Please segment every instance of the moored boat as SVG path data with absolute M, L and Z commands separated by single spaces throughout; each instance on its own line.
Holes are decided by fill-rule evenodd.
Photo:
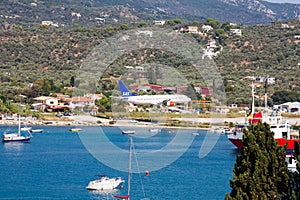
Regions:
M 228 139 L 240 150 L 243 146 L 243 131 L 247 130 L 248 126 L 252 124 L 257 124 L 260 120 L 260 122 L 269 124 L 270 126 L 270 130 L 275 133 L 274 134 L 274 138 L 280 146 L 285 146 L 287 143 L 287 149 L 294 149 L 294 142 L 295 140 L 299 142 L 300 140 L 296 139 L 291 136 L 291 127 L 287 121 L 283 120 L 281 115 L 279 112 L 275 111 L 271 111 L 266 108 L 263 112 L 254 112 L 254 87 L 252 87 L 252 110 L 250 115 L 245 119 L 245 123 L 237 124 L 236 123 L 233 129 L 232 133 L 228 135 Z
M 154 133 L 160 132 L 161 130 L 157 128 L 152 128 L 148 130 L 149 132 Z
M 81 128 L 72 128 L 68 131 L 73 132 L 80 132 L 81 130 Z
M 117 178 L 110 178 L 104 175 L 99 175 L 99 178 L 95 180 L 89 182 L 88 187 L 87 185 L 86 189 L 91 190 L 109 190 L 118 188 L 121 184 L 125 182 L 125 180 L 119 177 Z
M 32 137 L 32 136 L 29 131 L 27 131 L 27 135 L 21 135 L 21 125 L 20 118 L 19 116 L 18 132 L 16 133 L 4 133 L 2 136 L 2 142 L 29 142 Z
M 134 134 L 136 132 L 133 130 L 126 130 L 122 131 L 122 134 Z
M 42 133 L 43 131 L 43 129 L 31 129 L 30 132 L 33 133 Z
M 33 128 L 31 127 L 29 127 L 25 126 L 26 127 L 21 127 L 21 131 L 29 131 Z

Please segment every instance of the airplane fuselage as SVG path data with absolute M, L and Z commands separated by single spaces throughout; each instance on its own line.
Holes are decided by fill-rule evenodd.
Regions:
M 164 102 L 165 101 L 170 101 L 176 103 L 187 103 L 192 100 L 188 97 L 184 95 L 176 94 L 172 95 L 147 95 L 135 96 L 131 96 L 126 98 L 129 103 L 138 104 L 160 104 Z

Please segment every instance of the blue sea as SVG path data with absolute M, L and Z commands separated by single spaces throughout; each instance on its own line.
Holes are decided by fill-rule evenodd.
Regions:
M 72 127 L 49 126 L 32 127 L 45 129 L 43 133 L 35 133 L 29 143 L 0 143 L 0 199 L 113 199 L 112 195 L 125 195 L 127 191 L 127 180 L 129 136 L 120 132 L 127 127 L 83 127 L 79 134 L 68 131 Z M 226 135 L 214 135 L 198 129 L 199 137 L 191 134 L 196 130 L 187 130 L 163 129 L 158 133 L 150 133 L 147 128 L 139 128 L 133 136 L 133 145 L 131 179 L 131 200 L 147 198 L 152 199 L 175 199 L 179 200 L 198 199 L 224 199 L 226 193 L 231 191 L 229 183 L 238 152 L 228 140 Z M 125 179 L 124 188 L 111 191 L 94 192 L 86 190 L 87 184 L 98 174 L 104 174 L 110 177 L 121 177 Z M 1 126 L 1 133 L 8 130 L 16 130 L 17 127 L 9 126 Z M 144 174 L 146 170 L 150 172 L 149 175 Z

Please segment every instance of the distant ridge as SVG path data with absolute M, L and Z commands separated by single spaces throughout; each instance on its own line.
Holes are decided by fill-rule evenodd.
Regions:
M 92 25 L 106 23 L 129 23 L 141 21 L 152 21 L 156 19 L 171 19 L 178 18 L 189 21 L 198 20 L 200 21 L 206 18 L 213 18 L 222 22 L 226 21 L 244 24 L 256 24 L 269 23 L 273 21 L 285 21 L 293 18 L 300 19 L 300 4 L 284 4 L 272 3 L 260 0 L 167 0 L 81 0 L 83 1 L 71 0 L 39 1 L 9 0 L 0 2 L 0 24 L 2 28 L 6 29 L 13 25 L 32 26 L 39 25 L 44 21 L 52 21 L 60 26 L 66 26 L 75 24 L 88 25 Z

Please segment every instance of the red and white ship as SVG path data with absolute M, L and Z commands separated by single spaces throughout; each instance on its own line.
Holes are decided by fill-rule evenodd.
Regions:
M 243 130 L 248 128 L 248 126 L 252 124 L 257 124 L 260 120 L 263 124 L 265 122 L 269 124 L 270 126 L 270 130 L 275 133 L 274 134 L 274 138 L 278 143 L 278 145 L 283 146 L 287 143 L 287 149 L 289 150 L 293 150 L 294 148 L 294 142 L 295 140 L 300 141 L 300 139 L 294 138 L 294 136 L 291 132 L 291 126 L 287 121 L 283 120 L 283 119 L 280 113 L 275 111 L 271 111 L 266 108 L 263 112 L 259 112 L 255 113 L 254 110 L 254 86 L 252 86 L 252 107 L 251 114 L 246 118 L 245 123 L 240 124 L 236 124 L 231 134 L 228 135 L 228 139 L 240 150 L 243 146 L 243 141 L 242 143 L 243 135 Z

